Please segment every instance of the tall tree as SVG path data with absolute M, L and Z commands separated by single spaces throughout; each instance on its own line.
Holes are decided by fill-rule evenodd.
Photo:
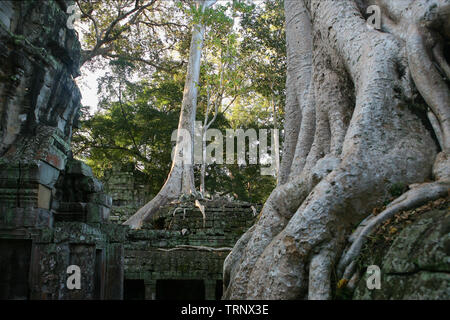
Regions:
M 100 101 L 97 112 L 93 115 L 86 112 L 74 137 L 74 154 L 88 163 L 99 176 L 104 176 L 112 166 L 129 164 L 148 177 L 152 196 L 157 194 L 165 182 L 171 167 L 170 153 L 171 149 L 170 134 L 177 127 L 174 121 L 181 109 L 186 63 L 181 68 L 164 68 L 173 64 L 170 60 L 187 61 L 189 54 L 190 32 L 170 32 L 171 27 L 162 25 L 153 36 L 146 25 L 141 25 L 141 33 L 134 32 L 137 27 L 133 25 L 122 33 L 119 38 L 111 43 L 113 49 L 112 54 L 98 55 L 84 65 L 92 70 L 107 69 L 106 74 L 98 79 Z M 267 6 L 265 10 L 236 1 L 219 3 L 204 17 L 207 21 L 202 56 L 198 101 L 197 119 L 223 132 L 231 127 L 235 129 L 241 128 L 268 129 L 272 128 L 273 107 L 265 100 L 272 99 L 268 90 L 271 75 L 275 75 L 277 111 L 283 111 L 283 92 L 284 83 L 280 66 L 284 64 L 284 39 L 279 37 L 282 26 L 274 26 L 283 16 L 277 0 L 277 7 Z M 230 194 L 241 200 L 262 203 L 273 188 L 273 178 L 259 175 L 259 168 L 255 165 L 244 166 L 208 164 L 193 172 L 201 190 L 208 190 L 211 195 Z M 154 18 L 180 25 L 192 14 L 182 2 L 165 1 L 164 6 L 174 10 L 164 11 L 164 16 Z M 102 25 L 115 19 L 115 10 L 107 11 L 104 3 L 82 0 L 82 4 L 96 4 L 91 14 L 95 21 L 105 21 Z M 136 57 L 150 56 L 161 51 L 158 62 L 163 68 L 154 68 L 137 61 Z M 94 42 L 90 33 L 80 30 L 83 35 L 85 50 L 89 50 Z M 163 38 L 144 41 L 146 36 L 160 37 L 162 33 L 171 35 L 165 44 Z M 92 21 L 85 17 L 83 27 L 94 32 Z M 251 15 L 251 20 L 257 19 L 257 23 L 246 24 L 237 22 L 247 20 L 246 15 Z M 254 47 L 248 46 L 253 36 L 261 38 Z M 155 16 L 161 9 L 155 4 L 144 11 L 155 11 Z M 147 46 L 139 46 L 142 41 L 152 43 Z M 179 40 L 175 47 L 171 45 L 175 38 Z M 182 15 L 176 14 L 175 8 L 182 10 Z M 261 30 L 252 33 L 251 28 Z M 159 48 L 153 42 L 162 43 Z M 267 59 L 268 51 L 273 58 Z M 266 19 L 259 19 L 265 13 Z M 234 19 L 240 15 L 243 19 Z
M 171 170 L 164 185 L 158 194 L 135 214 L 127 220 L 124 224 L 128 225 L 133 228 L 140 228 L 142 224 L 152 216 L 156 210 L 171 200 L 179 198 L 183 194 L 191 194 L 195 192 L 194 173 L 193 167 L 194 161 L 194 132 L 197 104 L 197 99 L 200 71 L 202 49 L 205 33 L 205 24 L 203 17 L 205 10 L 214 4 L 217 0 L 196 0 L 196 10 L 195 23 L 193 27 L 191 43 L 189 54 L 189 59 L 178 129 L 177 138 Z
M 98 111 L 92 116 L 87 109 L 83 114 L 80 128 L 74 131 L 72 143 L 73 155 L 84 161 L 93 168 L 94 172 L 98 177 L 105 178 L 105 174 L 114 166 L 132 165 L 137 172 L 143 173 L 147 177 L 150 195 L 157 194 L 164 182 L 170 169 L 172 144 L 171 139 L 172 132 L 177 128 L 182 95 L 183 85 L 182 71 L 175 77 L 166 76 L 164 72 L 160 75 L 154 76 L 152 81 L 143 80 L 133 83 L 125 81 L 125 76 L 114 68 L 113 72 L 102 81 L 105 98 L 101 99 Z
M 184 2 L 174 1 L 146 0 L 108 0 L 104 1 L 90 0 L 75 0 L 81 12 L 81 24 L 78 30 L 81 35 L 83 47 L 81 61 L 81 65 L 95 65 L 99 61 L 98 57 L 108 60 L 120 60 L 130 62 L 145 69 L 147 73 L 156 70 L 169 70 L 177 65 L 168 57 L 169 52 L 174 49 L 187 26 L 184 16 L 181 12 Z
M 448 42 L 450 38 L 450 2 L 446 0 L 373 1 L 369 0 L 285 0 L 285 6 L 288 60 L 285 125 L 286 135 L 282 168 L 282 183 L 272 193 L 266 202 L 256 224 L 243 235 L 225 261 L 224 272 L 225 298 L 238 299 L 330 299 L 334 265 L 337 265 L 337 276 L 349 279 L 353 272 L 352 262 L 358 254 L 363 242 L 374 228 L 397 212 L 448 194 L 450 185 L 449 137 L 450 94 L 449 87 Z M 389 199 L 389 189 L 399 183 L 411 186 L 408 191 L 388 205 L 385 210 L 376 216 L 369 216 L 373 209 Z M 368 6 L 376 3 L 381 10 L 381 31 L 367 26 Z M 367 226 L 350 237 L 355 240 L 345 252 L 346 240 L 352 229 L 365 217 Z

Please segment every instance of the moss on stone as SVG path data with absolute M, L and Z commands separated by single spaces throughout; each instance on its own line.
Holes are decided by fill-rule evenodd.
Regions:
M 357 262 L 358 270 L 362 275 L 352 299 L 450 299 L 450 216 L 449 209 L 450 197 L 430 202 L 415 209 L 402 212 L 385 222 L 366 243 Z M 378 265 L 381 269 L 381 290 L 369 290 L 366 286 L 367 275 L 365 272 L 368 265 Z

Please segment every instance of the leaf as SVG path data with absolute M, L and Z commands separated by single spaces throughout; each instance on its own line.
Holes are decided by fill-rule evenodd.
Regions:
M 348 279 L 342 279 L 338 281 L 337 286 L 338 289 L 341 289 L 346 286 L 349 281 Z
M 389 234 L 393 234 L 397 232 L 399 230 L 397 228 L 393 227 L 392 226 L 389 230 Z

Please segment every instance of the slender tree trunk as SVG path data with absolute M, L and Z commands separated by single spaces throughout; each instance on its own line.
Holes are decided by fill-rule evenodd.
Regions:
M 194 173 L 193 169 L 194 159 L 194 131 L 196 112 L 202 50 L 205 33 L 205 25 L 201 22 L 193 26 L 189 56 L 189 60 L 180 116 L 172 166 L 166 182 L 160 191 L 153 199 L 127 220 L 124 224 L 136 229 L 141 227 L 144 222 L 150 219 L 153 214 L 162 206 L 170 201 L 178 198 L 183 194 L 190 194 L 195 192 Z M 203 11 L 208 7 L 214 4 L 215 0 L 197 0 L 197 7 Z
M 445 71 L 448 63 L 436 48 L 438 58 L 429 57 L 442 38 L 450 39 L 450 26 L 448 22 L 449 0 L 376 1 L 383 9 L 382 32 L 368 27 L 363 15 L 368 5 L 374 1 L 366 0 L 285 0 L 288 55 L 287 96 L 284 155 L 279 184 L 269 197 L 256 224 L 239 240 L 226 260 L 224 267 L 224 297 L 230 299 L 327 299 L 331 297 L 331 282 L 333 266 L 337 263 L 346 245 L 346 239 L 354 226 L 389 197 L 389 188 L 397 183 L 420 185 L 393 202 L 379 219 L 375 219 L 369 228 L 360 233 L 361 237 L 367 237 L 374 225 L 398 211 L 448 193 L 450 180 L 450 168 L 447 151 L 448 138 L 449 88 L 430 61 L 438 62 Z M 437 156 L 440 142 L 433 140 L 429 127 L 424 125 L 427 111 L 412 110 L 410 97 L 421 94 L 429 106 L 437 136 L 441 137 L 441 153 Z M 356 236 L 355 245 L 339 264 L 341 272 L 356 255 L 363 239 Z M 439 36 L 432 33 L 431 28 L 442 31 Z M 429 178 L 434 178 L 436 182 L 424 184 Z M 417 87 L 418 93 L 411 80 L 411 75 Z
M 206 171 L 206 130 L 202 135 L 202 163 L 201 168 L 200 187 L 200 191 L 203 197 L 204 195 L 205 197 L 206 189 L 205 181 Z
M 277 182 L 279 181 L 280 171 L 280 164 L 279 143 L 279 130 L 278 125 L 277 108 L 275 100 L 275 96 L 274 93 L 272 93 L 271 104 L 272 104 L 273 115 L 274 137 L 273 136 L 274 141 L 273 146 L 273 150 L 271 151 L 275 158 L 275 176 L 277 180 Z M 272 91 L 273 92 L 273 88 L 272 87 Z

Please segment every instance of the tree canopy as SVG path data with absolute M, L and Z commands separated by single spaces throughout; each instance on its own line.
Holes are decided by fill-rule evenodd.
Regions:
M 152 194 L 156 194 L 164 182 L 170 169 L 172 147 L 171 134 L 177 127 L 183 94 L 192 25 L 202 18 L 206 26 L 205 40 L 200 75 L 197 120 L 211 122 L 211 127 L 223 132 L 227 129 L 274 128 L 282 117 L 284 108 L 285 69 L 286 55 L 285 51 L 284 14 L 281 0 L 269 1 L 261 5 L 243 1 L 220 1 L 200 16 L 192 1 L 78 1 L 82 17 L 79 32 L 82 39 L 83 53 L 83 69 L 87 72 L 105 71 L 104 76 L 98 78 L 98 90 L 99 104 L 95 112 L 87 106 L 82 109 L 81 126 L 75 133 L 73 140 L 74 154 L 92 166 L 96 174 L 101 177 L 114 166 L 130 164 L 138 171 L 146 175 Z M 240 166 L 236 164 L 213 164 L 207 166 L 205 178 L 207 193 L 223 195 L 229 194 L 241 200 L 262 203 L 276 184 L 275 177 L 261 175 L 259 165 Z M 200 165 L 195 166 L 196 184 L 200 185 Z

